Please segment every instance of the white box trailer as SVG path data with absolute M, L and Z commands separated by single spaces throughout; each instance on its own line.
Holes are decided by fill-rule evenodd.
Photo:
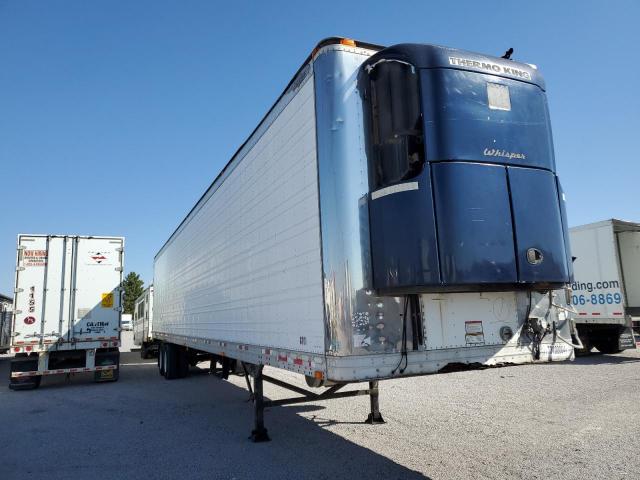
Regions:
M 570 228 L 570 235 L 572 252 L 575 258 L 574 265 L 575 280 L 572 284 L 572 303 L 578 311 L 576 323 L 581 342 L 584 346 L 580 353 L 587 353 L 594 347 L 603 353 L 616 353 L 626 349 L 636 348 L 632 327 L 640 325 L 640 223 L 610 219 L 608 220 Z
M 161 342 L 158 368 L 167 379 L 184 377 L 193 363 L 205 358 L 221 363 L 223 378 L 237 367 L 252 377 L 255 412 L 254 441 L 268 439 L 263 422 L 263 407 L 364 394 L 371 395 L 370 423 L 383 421 L 378 408 L 378 380 L 447 371 L 453 368 L 570 360 L 574 355 L 565 289 L 571 275 L 562 190 L 556 177 L 544 89 L 539 72 L 526 64 L 433 45 L 402 45 L 386 48 L 336 37 L 319 43 L 278 100 L 156 255 L 154 265 L 153 338 Z M 330 387 L 320 395 L 263 375 L 263 365 L 303 374 L 311 387 Z M 266 402 L 262 396 L 262 381 L 268 381 L 305 395 L 297 398 Z M 337 391 L 350 382 L 369 381 L 368 390 Z
M 121 311 L 121 288 L 123 265 L 124 239 L 120 237 L 61 235 L 18 235 L 15 289 L 11 350 L 15 355 L 11 362 L 10 388 L 17 389 L 36 388 L 43 375 L 68 374 L 94 372 L 95 381 L 112 381 L 118 379 Z
M 156 354 L 158 349 L 158 343 L 154 340 L 153 333 L 153 285 L 149 285 L 144 291 L 136 300 L 134 304 L 133 325 L 134 345 L 140 346 L 141 357 L 144 359 L 150 358 Z

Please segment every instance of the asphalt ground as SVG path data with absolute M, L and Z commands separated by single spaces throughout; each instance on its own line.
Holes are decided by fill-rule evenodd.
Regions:
M 159 375 L 154 360 L 142 360 L 137 352 L 122 353 L 119 382 L 94 384 L 90 375 L 46 377 L 38 390 L 15 392 L 0 384 L 0 479 L 186 479 L 423 479 L 640 479 L 640 352 L 628 351 L 618 355 L 593 355 L 562 364 L 543 364 L 453 373 L 381 382 L 381 409 L 386 425 L 363 425 L 368 412 L 368 397 L 358 397 L 267 409 L 266 422 L 272 442 L 255 444 L 248 440 L 253 417 L 244 378 L 235 376 L 226 381 L 209 374 L 203 363 L 186 379 L 167 381 Z M 290 395 L 279 388 L 265 383 L 265 394 L 272 400 Z M 303 385 L 299 376 L 268 368 L 268 374 Z M 0 378 L 8 379 L 9 356 L 0 356 Z

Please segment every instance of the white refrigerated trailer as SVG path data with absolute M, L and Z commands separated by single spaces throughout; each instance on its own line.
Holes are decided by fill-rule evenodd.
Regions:
M 524 63 L 438 46 L 405 44 L 387 48 L 335 37 L 319 43 L 270 110 L 160 250 L 154 260 L 153 338 L 161 342 L 158 365 L 166 379 L 182 378 L 199 358 L 221 363 L 223 378 L 238 368 L 251 378 L 255 412 L 254 442 L 268 439 L 263 420 L 264 407 L 360 395 L 370 395 L 369 423 L 383 421 L 378 406 L 378 380 L 441 372 L 455 368 L 570 360 L 574 357 L 566 286 L 572 277 L 562 191 L 556 175 L 543 80 L 536 69 Z M 303 374 L 310 387 L 328 387 L 319 395 L 262 374 L 264 365 Z M 293 390 L 303 396 L 274 401 L 262 399 L 263 380 Z M 340 391 L 347 383 L 369 381 L 367 390 Z
M 611 219 L 603 221 L 570 228 L 570 236 L 572 252 L 575 258 L 574 264 L 575 280 L 572 284 L 572 303 L 578 311 L 575 321 L 581 342 L 584 347 L 578 353 L 588 353 L 594 347 L 603 353 L 616 353 L 626 349 L 636 348 L 632 327 L 640 328 L 640 224 L 616 219 Z
M 153 337 L 153 285 L 149 285 L 144 291 L 136 300 L 134 305 L 133 320 L 133 333 L 134 345 L 140 346 L 141 357 L 145 359 L 157 354 L 158 344 Z
M 15 354 L 10 367 L 10 389 L 38 388 L 43 375 L 70 374 L 92 372 L 96 381 L 113 381 L 118 379 L 120 334 L 121 302 L 124 239 L 120 237 L 61 235 L 23 235 L 18 236 L 11 352 Z

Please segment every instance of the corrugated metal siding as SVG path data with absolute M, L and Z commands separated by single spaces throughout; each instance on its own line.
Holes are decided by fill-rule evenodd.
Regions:
M 218 187 L 156 257 L 154 279 L 154 331 L 172 334 L 313 352 L 324 352 L 324 325 L 317 180 L 317 169 L 313 81 L 310 77 L 259 139 Z

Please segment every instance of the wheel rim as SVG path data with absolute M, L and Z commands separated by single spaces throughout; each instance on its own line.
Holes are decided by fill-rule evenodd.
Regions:
M 167 356 L 166 351 L 164 351 L 163 358 L 163 371 L 166 376 L 167 370 Z

